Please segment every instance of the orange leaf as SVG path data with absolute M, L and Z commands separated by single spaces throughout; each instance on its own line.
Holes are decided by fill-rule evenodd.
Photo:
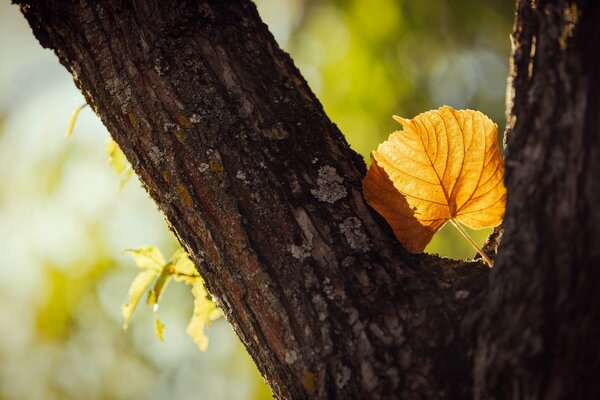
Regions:
M 450 107 L 444 106 L 439 109 L 423 113 L 410 120 L 393 116 L 405 129 L 395 132 L 371 154 L 372 165 L 363 181 L 363 192 L 368 204 L 381 214 L 391 226 L 397 238 L 406 249 L 414 253 L 422 251 L 436 232 L 450 219 L 476 229 L 495 226 L 501 222 L 504 212 L 506 192 L 503 182 L 504 166 L 498 143 L 497 125 L 480 112 L 469 110 L 454 110 Z

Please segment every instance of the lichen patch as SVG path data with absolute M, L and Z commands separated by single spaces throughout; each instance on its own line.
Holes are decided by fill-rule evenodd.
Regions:
M 359 250 L 363 252 L 366 252 L 370 250 L 372 246 L 367 236 L 364 231 L 361 221 L 356 217 L 349 217 L 344 220 L 340 225 L 339 223 L 340 232 L 343 234 L 351 248 L 355 250 Z
M 317 200 L 331 204 L 335 204 L 334 203 L 347 195 L 347 190 L 341 183 L 343 182 L 343 178 L 339 176 L 335 168 L 327 165 L 320 168 L 318 172 L 317 187 L 316 189 L 311 189 L 311 193 Z
M 163 125 L 163 130 L 169 132 L 167 131 L 175 130 L 180 127 L 176 124 L 171 122 L 165 122 Z
M 202 173 L 207 171 L 211 167 L 209 167 L 208 163 L 201 163 L 199 166 L 200 173 L 201 171 Z
M 342 366 L 340 370 L 336 375 L 335 378 L 336 382 L 336 386 L 339 388 L 343 388 L 349 381 L 351 376 L 351 371 L 348 367 L 344 366 Z
M 293 257 L 299 260 L 302 260 L 306 258 L 311 256 L 311 254 L 312 246 L 308 245 L 309 244 L 304 244 L 300 246 L 293 244 L 292 244 L 290 248 L 290 251 Z
M 285 352 L 285 362 L 288 364 L 292 364 L 297 360 L 297 356 L 296 352 L 292 350 L 289 350 Z
M 165 157 L 163 152 L 156 146 L 151 146 L 150 151 L 149 150 L 148 155 L 152 163 L 157 166 L 161 165 Z
M 247 178 L 245 173 L 243 171 L 239 170 L 238 170 L 236 174 L 236 178 L 245 182 L 246 182 Z

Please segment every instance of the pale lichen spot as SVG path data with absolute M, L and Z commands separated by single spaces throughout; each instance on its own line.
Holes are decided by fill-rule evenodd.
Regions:
M 245 173 L 243 171 L 239 170 L 238 170 L 236 174 L 236 178 L 245 182 L 246 182 L 247 178 Z
M 304 244 L 300 246 L 293 244 L 290 247 L 290 252 L 295 259 L 302 260 L 311 256 L 311 246 Z
M 340 225 L 339 223 L 340 232 L 343 234 L 351 248 L 355 250 L 360 250 L 367 253 L 371 248 L 371 244 L 363 229 L 361 221 L 356 217 L 349 217 L 344 220 Z
M 156 146 L 151 146 L 150 151 L 149 150 L 148 155 L 151 161 L 154 165 L 160 165 L 164 159 L 164 153 Z
M 113 99 L 115 103 L 119 105 L 122 113 L 127 114 L 129 109 L 132 95 L 132 90 L 128 83 L 122 80 L 117 76 L 113 77 L 105 80 L 105 87 Z
M 293 364 L 297 359 L 297 355 L 295 351 L 291 350 L 285 352 L 285 362 L 288 364 Z
M 180 127 L 176 124 L 171 122 L 167 122 L 163 124 L 163 130 L 168 132 L 169 131 L 179 128 Z
M 205 172 L 210 168 L 208 163 L 201 163 L 199 166 L 199 168 L 200 172 L 204 173 Z
M 349 382 L 351 375 L 351 371 L 348 367 L 344 366 L 342 366 L 340 370 L 336 375 L 335 379 L 336 381 L 336 385 L 338 388 L 342 388 Z
M 177 200 L 177 196 L 174 194 L 170 192 L 166 192 L 164 195 L 164 197 L 167 203 L 172 203 L 176 201 Z
M 317 200 L 331 204 L 335 203 L 338 200 L 346 196 L 347 194 L 346 188 L 341 183 L 343 182 L 343 178 L 338 175 L 336 169 L 327 165 L 320 168 L 318 172 L 317 187 L 316 189 L 311 189 L 311 192 Z

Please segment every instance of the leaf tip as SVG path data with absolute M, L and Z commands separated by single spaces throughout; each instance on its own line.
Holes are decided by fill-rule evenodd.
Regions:
M 411 121 L 408 119 L 395 115 L 393 115 L 393 119 L 402 125 L 405 126 L 409 125 Z

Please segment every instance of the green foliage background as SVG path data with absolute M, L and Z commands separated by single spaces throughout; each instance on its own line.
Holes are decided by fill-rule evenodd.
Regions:
M 159 312 L 166 325 L 165 344 L 155 340 L 150 310 L 139 309 L 127 331 L 121 330 L 120 306 L 137 271 L 123 249 L 156 244 L 168 255 L 177 247 L 160 214 L 134 178 L 120 192 L 118 179 L 107 166 L 104 144 L 109 135 L 89 109 L 83 109 L 71 139 L 62 139 L 71 110 L 84 101 L 53 54 L 38 45 L 17 8 L 2 1 L 0 11 L 0 232 L 0 399 L 190 399 L 261 399 L 271 397 L 246 354 L 224 320 L 216 321 L 209 332 L 210 342 L 207 352 L 201 354 L 184 331 L 192 311 L 192 298 L 184 284 L 171 284 L 162 299 Z M 353 148 L 368 158 L 368 153 L 398 127 L 390 115 L 411 116 L 447 103 L 455 108 L 481 109 L 504 129 L 504 98 L 513 2 L 459 0 L 388 0 L 354 1 L 260 0 L 258 9 L 283 48 L 289 51 L 327 111 L 347 137 Z M 454 257 L 471 257 L 473 252 L 458 235 L 444 228 L 427 250 Z M 486 232 L 477 235 L 482 242 Z

